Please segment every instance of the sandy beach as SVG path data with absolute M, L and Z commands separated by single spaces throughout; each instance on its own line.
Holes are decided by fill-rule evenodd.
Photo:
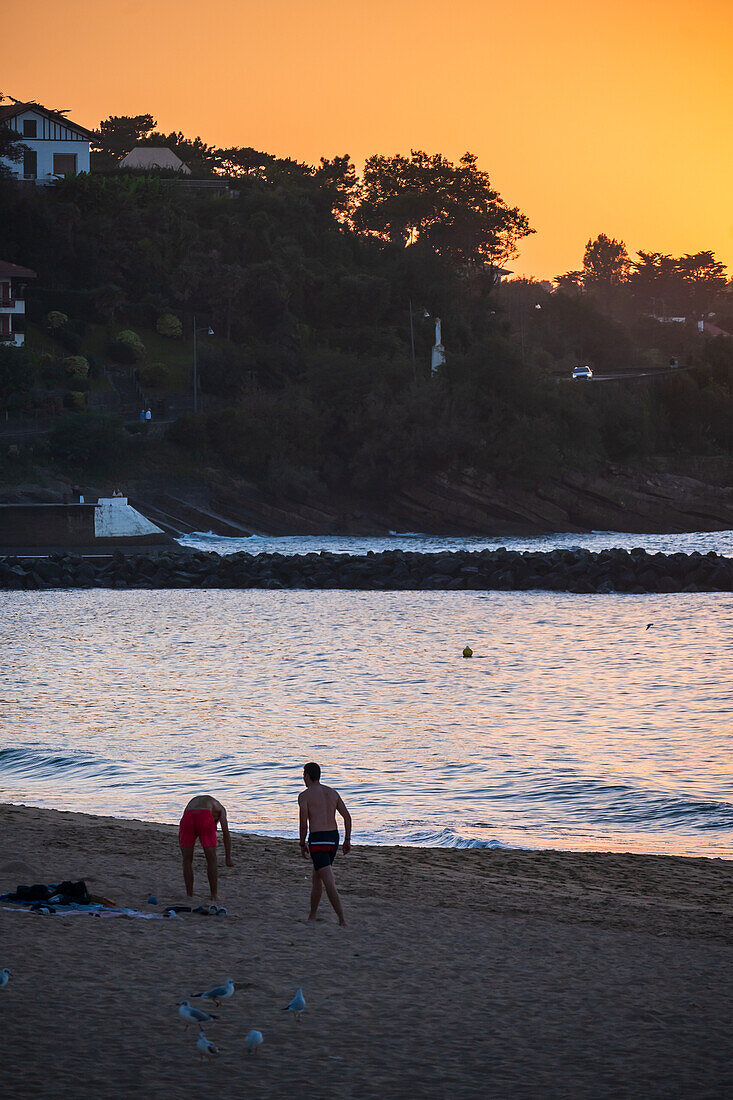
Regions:
M 96 1097 L 217 1095 L 360 1097 L 721 1097 L 733 1095 L 733 862 L 618 854 L 358 847 L 336 864 L 349 927 L 341 930 L 325 901 L 319 922 L 306 922 L 310 869 L 292 841 L 234 836 L 234 868 L 226 869 L 220 845 L 220 900 L 229 916 L 217 918 L 187 914 L 175 920 L 32 914 L 0 908 L 0 967 L 9 966 L 13 977 L 0 994 L 0 1058 L 3 1097 Z M 163 905 L 184 902 L 174 827 L 5 805 L 1 809 L 0 892 L 22 883 L 84 878 L 92 892 L 147 913 L 151 888 Z M 222 1048 L 213 1064 L 199 1063 L 194 1028 L 184 1029 L 176 1003 L 229 977 L 238 987 L 206 1034 Z M 300 1022 L 280 1010 L 302 985 L 308 1006 Z M 265 1040 L 258 1056 L 247 1056 L 243 1038 L 252 1027 L 261 1030 Z M 207 901 L 203 857 L 196 851 L 196 904 Z

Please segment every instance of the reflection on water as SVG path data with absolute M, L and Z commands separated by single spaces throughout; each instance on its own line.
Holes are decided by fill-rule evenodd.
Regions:
M 302 762 L 315 758 L 351 805 L 358 839 L 400 843 L 586 847 L 733 855 L 733 766 L 731 762 L 730 678 L 733 599 L 719 594 L 578 596 L 552 593 L 402 592 L 92 591 L 4 593 L 3 640 L 4 674 L 0 697 L 0 800 L 175 822 L 190 794 L 208 789 L 226 801 L 235 828 L 294 837 Z M 467 641 L 476 653 L 471 661 L 460 656 Z

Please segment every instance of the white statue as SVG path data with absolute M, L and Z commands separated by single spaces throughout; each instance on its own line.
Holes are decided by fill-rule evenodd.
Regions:
M 432 349 L 431 356 L 431 374 L 436 374 L 446 361 L 445 349 L 442 343 L 441 326 L 440 318 L 435 318 L 435 343 Z

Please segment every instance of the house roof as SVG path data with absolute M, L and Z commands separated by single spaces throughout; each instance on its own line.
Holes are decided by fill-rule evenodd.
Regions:
M 190 168 L 170 149 L 166 147 L 137 146 L 119 162 L 119 168 L 146 169 L 157 168 L 183 172 L 185 174 L 190 174 Z
M 31 101 L 22 103 L 17 102 L 12 104 L 0 105 L 0 124 L 5 123 L 27 111 L 34 111 L 43 115 L 57 123 L 78 131 L 90 139 L 94 136 L 92 131 L 74 122 L 61 113 L 46 108 L 35 102 Z
M 37 273 L 30 269 L 4 261 L 0 260 L 0 278 L 33 278 L 37 277 Z

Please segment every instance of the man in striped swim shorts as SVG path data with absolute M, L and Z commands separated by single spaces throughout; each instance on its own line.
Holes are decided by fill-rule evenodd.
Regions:
M 339 834 L 335 816 L 337 812 L 343 817 L 345 831 L 343 845 L 344 854 L 349 854 L 352 823 L 351 816 L 337 791 L 320 783 L 321 769 L 317 763 L 311 762 L 304 766 L 303 777 L 306 788 L 299 796 L 300 847 L 302 858 L 310 856 L 313 864 L 310 919 L 315 921 L 324 886 L 330 902 L 338 917 L 340 926 L 346 924 L 332 866 L 339 846 Z

